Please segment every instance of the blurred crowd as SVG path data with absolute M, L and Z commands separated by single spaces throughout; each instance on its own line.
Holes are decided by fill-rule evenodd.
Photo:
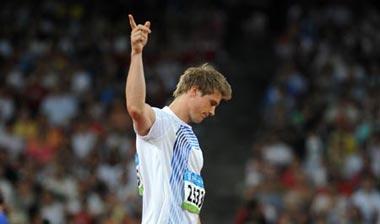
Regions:
M 85 1 L 81 3 L 57 1 L 19 2 L 2 2 L 0 17 L 2 25 L 0 36 L 0 189 L 4 197 L 10 223 L 51 223 L 55 224 L 72 223 L 122 223 L 127 224 L 140 223 L 141 203 L 137 193 L 134 159 L 135 150 L 133 128 L 125 108 L 124 87 L 129 61 L 129 29 L 128 12 L 135 12 L 136 21 L 141 23 L 151 19 L 153 31 L 144 56 L 148 96 L 148 102 L 156 106 L 163 106 L 169 98 L 184 67 L 202 60 L 212 61 L 224 52 L 219 51 L 224 31 L 223 14 L 217 9 L 204 8 L 200 10 L 181 4 L 171 4 L 167 9 L 151 1 L 135 1 L 119 2 L 112 5 L 98 1 Z M 142 17 L 140 7 L 147 6 L 144 16 L 149 14 L 149 18 Z
M 235 224 L 252 223 L 266 223 L 351 224 L 357 223 L 366 224 L 380 223 L 380 59 L 380 13 L 376 7 L 364 4 L 337 2 L 320 4 L 310 5 L 295 4 L 288 8 L 286 26 L 283 32 L 275 38 L 274 49 L 277 56 L 276 73 L 266 91 L 261 111 L 262 123 L 257 128 L 251 150 L 251 156 L 246 165 L 244 192 L 245 204 L 236 212 Z

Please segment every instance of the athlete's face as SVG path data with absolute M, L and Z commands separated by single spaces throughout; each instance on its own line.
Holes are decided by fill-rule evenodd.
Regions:
M 215 114 L 215 112 L 216 108 L 219 104 L 222 98 L 222 96 L 220 92 L 216 91 L 212 94 L 203 95 L 202 92 L 195 88 L 190 90 L 191 91 L 191 100 L 189 108 L 190 108 L 189 114 L 190 116 L 190 121 L 194 123 L 201 123 L 205 118 L 216 115 Z

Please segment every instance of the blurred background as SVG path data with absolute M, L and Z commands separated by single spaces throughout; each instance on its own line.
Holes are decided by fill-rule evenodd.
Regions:
M 4 197 L 11 223 L 135 224 L 140 223 L 141 199 L 137 196 L 134 158 L 135 150 L 132 125 L 125 108 L 124 90 L 130 50 L 128 13 L 132 13 L 139 24 L 150 19 L 153 31 L 144 52 L 144 61 L 149 104 L 160 107 L 168 103 L 179 76 L 187 67 L 209 62 L 225 75 L 233 87 L 233 100 L 221 105 L 216 117 L 193 127 L 199 138 L 205 160 L 203 171 L 207 193 L 201 216 L 203 223 L 209 224 L 290 223 L 380 223 L 380 18 L 379 9 L 375 1 L 331 0 L 302 1 L 280 0 L 194 0 L 190 1 L 172 0 L 161 1 L 147 0 L 112 1 L 16 1 L 1 2 L 0 22 L 0 189 Z

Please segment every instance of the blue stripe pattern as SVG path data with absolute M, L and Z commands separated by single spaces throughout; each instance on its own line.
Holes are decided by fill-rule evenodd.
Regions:
M 135 155 L 134 162 L 135 160 L 135 164 L 137 167 L 140 163 L 139 158 L 137 152 Z
M 170 184 L 172 192 L 173 198 L 171 205 L 169 219 L 169 224 L 174 224 L 185 223 L 185 218 L 184 213 L 181 207 L 182 202 L 184 193 L 183 184 L 183 179 L 186 168 L 187 170 L 189 156 L 192 149 L 200 149 L 197 137 L 196 137 L 191 128 L 181 125 L 176 134 L 176 139 L 174 144 L 173 153 L 171 164 L 172 172 L 170 178 Z

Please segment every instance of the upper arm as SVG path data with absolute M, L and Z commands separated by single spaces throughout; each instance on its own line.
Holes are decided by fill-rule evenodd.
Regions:
M 145 103 L 145 104 L 142 110 L 140 111 L 133 108 L 128 108 L 128 111 L 133 121 L 135 130 L 137 134 L 143 136 L 147 134 L 155 121 L 155 114 L 152 107 L 149 105 Z

